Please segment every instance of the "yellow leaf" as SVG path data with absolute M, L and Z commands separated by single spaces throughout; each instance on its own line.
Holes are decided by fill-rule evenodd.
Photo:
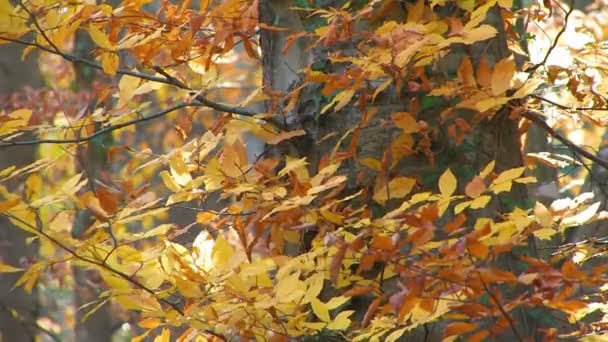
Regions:
M 284 168 L 278 173 L 279 177 L 281 177 L 285 175 L 294 170 L 305 167 L 308 164 L 305 157 L 300 159 L 290 158 L 292 157 L 287 156 L 286 159 L 286 164 Z
M 474 106 L 474 110 L 475 109 L 482 113 L 496 107 L 501 106 L 507 103 L 510 99 L 509 97 L 489 97 L 476 102 Z
M 536 177 L 532 176 L 528 177 L 523 177 L 515 179 L 514 182 L 523 184 L 536 183 L 537 181 Z
M 206 230 L 202 230 L 195 239 L 193 243 L 194 256 L 196 265 L 205 271 L 208 272 L 213 268 L 214 264 L 213 255 L 215 242 L 211 236 Z
M 119 108 L 121 108 L 127 104 L 133 97 L 139 85 L 141 80 L 140 78 L 128 75 L 123 75 L 119 82 L 119 100 L 117 106 Z
M 539 224 L 543 227 L 551 227 L 553 223 L 553 217 L 552 213 L 540 202 L 535 203 L 534 211 L 534 215 L 536 218 Z
M 192 181 L 192 177 L 185 163 L 181 153 L 174 153 L 170 159 L 170 169 L 171 175 L 174 181 L 179 185 L 183 187 L 187 185 Z
M 347 180 L 347 177 L 342 175 L 338 175 L 340 176 L 336 176 L 332 177 L 323 184 L 311 188 L 307 191 L 307 195 L 314 195 L 324 191 L 338 186 Z
M 308 287 L 306 291 L 305 295 L 302 301 L 304 303 L 309 303 L 320 294 L 323 288 L 324 282 L 324 276 L 321 272 L 313 274 L 309 279 L 308 277 L 307 281 Z
M 340 92 L 333 98 L 331 102 L 324 106 L 321 111 L 321 114 L 323 114 L 329 110 L 334 104 L 336 105 L 334 109 L 334 111 L 338 111 L 348 104 L 354 95 L 355 93 L 355 89 L 347 89 Z
M 348 318 L 355 312 L 352 310 L 346 310 L 341 312 L 327 325 L 327 329 L 332 330 L 343 330 L 347 329 L 350 325 L 352 321 Z
M 139 33 L 124 37 L 118 44 L 118 49 L 128 49 L 146 44 L 151 41 L 160 37 L 162 32 L 165 28 L 160 26 L 153 34 L 147 35 Z
M 485 207 L 487 204 L 491 199 L 491 197 L 487 195 L 483 195 L 474 199 L 471 203 L 470 207 L 473 209 L 479 209 Z
M 325 322 L 329 322 L 330 318 L 329 311 L 326 305 L 318 299 L 317 298 L 313 298 L 311 302 L 311 307 L 314 313 L 321 321 Z
M 86 29 L 89 34 L 91 38 L 95 43 L 98 46 L 104 49 L 113 51 L 115 49 L 113 45 L 110 41 L 105 33 L 93 26 L 91 26 Z
M 169 329 L 164 328 L 161 334 L 154 339 L 154 342 L 170 342 L 170 337 L 171 335 Z
M 103 71 L 107 74 L 111 76 L 115 75 L 118 69 L 119 65 L 119 58 L 117 54 L 112 52 L 106 52 L 101 56 L 102 64 Z
M 10 113 L 9 116 L 10 117 L 18 122 L 18 124 L 22 126 L 26 126 L 28 123 L 30 119 L 33 112 L 29 109 L 19 109 Z
M 439 188 L 440 192 L 444 197 L 448 197 L 452 195 L 455 191 L 456 190 L 457 182 L 456 178 L 449 168 L 442 175 L 439 179 Z
M 457 214 L 458 214 L 467 208 L 471 205 L 472 201 L 467 201 L 457 204 L 454 208 L 454 213 Z
M 395 330 L 385 337 L 384 341 L 387 342 L 393 342 L 397 340 L 407 331 L 413 328 L 410 327 L 406 327 L 399 329 Z
M 27 16 L 17 15 L 9 0 L 0 0 L 0 32 L 6 33 L 9 35 L 16 35 L 18 36 L 28 31 L 27 22 Z M 0 44 L 6 41 L 0 40 Z
M 132 342 L 141 342 L 150 334 L 153 329 L 148 329 L 150 330 L 147 330 L 143 333 L 140 335 L 134 337 L 129 341 Z
M 391 198 L 402 198 L 409 194 L 416 183 L 416 181 L 414 178 L 404 177 L 396 177 L 389 182 L 389 189 Z
M 496 96 L 504 94 L 509 88 L 512 79 L 515 74 L 516 68 L 514 60 L 512 57 L 507 57 L 498 62 L 495 66 L 492 75 L 491 82 L 491 86 L 492 94 Z
M 198 223 L 204 225 L 206 225 L 212 222 L 217 216 L 215 213 L 209 212 L 199 212 L 196 217 L 197 224 Z
M 457 3 L 459 7 L 467 11 L 471 11 L 474 9 L 475 5 L 475 0 L 458 0 L 458 2 Z
M 493 185 L 508 181 L 511 181 L 521 176 L 525 170 L 525 167 L 517 167 L 519 168 L 515 168 L 507 170 L 499 174 L 497 178 L 492 182 Z
M 495 36 L 497 32 L 495 28 L 489 25 L 484 25 L 474 28 L 470 30 L 465 30 L 462 36 L 463 43 L 468 44 L 472 44 L 481 41 L 486 40 Z
M 17 198 L 13 198 L 15 199 L 12 199 L 4 201 L 0 201 L 0 213 L 1 213 L 5 212 L 18 205 L 21 204 L 21 200 Z
M 536 90 L 540 85 L 544 83 L 545 82 L 539 79 L 531 79 L 524 83 L 524 85 L 519 88 L 513 95 L 512 97 L 517 99 L 522 98 L 527 96 Z
M 381 171 L 382 167 L 382 163 L 378 160 L 370 157 L 365 157 L 367 158 L 362 158 L 360 159 L 360 163 L 368 168 L 377 172 Z
M 37 263 L 29 267 L 23 275 L 17 280 L 13 286 L 13 289 L 23 285 L 23 288 L 26 293 L 31 294 L 34 286 L 36 283 L 43 269 L 43 264 Z
M 229 266 L 232 258 L 234 254 L 234 249 L 220 234 L 215 241 L 213 248 L 212 257 L 213 263 L 215 268 L 220 269 L 224 269 Z
M 493 160 L 489 162 L 480 173 L 479 176 L 484 179 L 494 170 L 495 164 L 495 160 L 494 162 Z
M 533 233 L 536 238 L 543 240 L 550 240 L 554 235 L 558 233 L 558 231 L 552 228 L 544 228 L 536 230 Z
M 394 62 L 397 67 L 402 68 L 406 67 L 411 60 L 417 52 L 419 52 L 421 47 L 427 43 L 429 40 L 426 35 L 425 37 L 419 40 L 414 42 L 407 47 L 396 56 Z
M 23 271 L 24 269 L 11 266 L 11 265 L 0 263 L 0 273 L 4 273 L 19 272 Z
M 8 115 L 8 119 L 4 121 L 0 124 L 0 135 L 7 135 L 14 132 L 19 129 L 26 127 L 28 125 L 30 118 L 32 114 L 32 110 L 26 109 L 19 109 L 12 112 Z
M 165 170 L 160 173 L 160 175 L 165 185 L 168 188 L 174 192 L 178 192 L 181 191 L 181 187 L 176 183 L 174 179 L 168 171 Z
M 101 271 L 100 274 L 102 278 L 108 287 L 109 288 L 113 290 L 130 290 L 131 288 L 128 281 L 112 274 L 107 271 Z
M 298 129 L 298 130 L 289 131 L 285 131 L 280 133 L 271 140 L 266 142 L 273 145 L 275 145 L 285 140 L 288 140 L 294 137 L 306 135 L 306 131 L 302 129 Z
M 507 9 L 511 9 L 513 6 L 513 0 L 499 0 L 497 1 L 500 7 Z
M 339 296 L 338 297 L 334 297 L 327 302 L 326 305 L 327 306 L 329 310 L 333 310 L 344 304 L 350 299 L 349 297 Z
M 279 280 L 275 288 L 275 296 L 279 302 L 284 303 L 297 302 L 304 296 L 306 287 L 305 283 L 299 279 L 300 273 L 299 271 L 291 274 Z

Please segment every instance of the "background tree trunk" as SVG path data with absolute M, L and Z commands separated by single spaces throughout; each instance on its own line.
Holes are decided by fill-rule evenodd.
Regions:
M 13 342 L 34 341 L 38 332 L 35 325 L 38 313 L 38 296 L 36 288 L 32 294 L 27 294 L 21 287 L 11 290 L 16 280 L 20 277 L 22 273 L 0 273 L 0 341 Z M 42 81 L 36 61 L 36 54 L 32 54 L 25 60 L 21 62 L 22 47 L 15 44 L 2 44 L 0 48 L 0 96 L 4 97 L 27 86 L 36 87 L 42 86 Z M 30 236 L 20 229 L 15 227 L 5 218 L 0 217 L 0 262 L 16 266 L 22 265 L 26 267 L 29 258 L 37 255 L 37 244 L 25 244 L 25 239 Z M 34 161 L 35 147 L 13 147 L 0 150 L 0 170 L 12 165 L 23 166 Z M 0 109 L 7 108 L 7 103 L 0 103 Z M 10 310 L 14 310 L 19 317 L 14 317 Z
M 111 302 L 109 301 L 83 321 L 83 319 L 95 305 L 77 311 L 74 332 L 76 341 L 101 342 L 111 342 L 114 330 L 111 312 Z M 112 139 L 111 135 L 106 135 L 100 139 L 93 139 L 79 148 L 78 163 L 78 168 L 88 180 L 89 191 L 95 192 L 96 186 L 95 181 L 99 178 L 101 173 L 110 168 L 107 158 L 107 150 Z M 74 304 L 76 309 L 98 300 L 99 288 L 94 280 L 96 272 L 75 265 L 72 269 L 74 280 Z M 76 87 L 80 90 L 91 91 L 92 84 L 98 74 L 97 70 L 82 64 L 76 64 Z M 80 210 L 75 217 L 72 235 L 79 238 L 94 221 L 91 214 L 86 210 Z M 81 32 L 76 35 L 76 49 L 78 54 L 87 59 L 91 58 L 89 54 L 95 46 L 86 33 Z M 86 110 L 91 112 L 96 109 L 91 102 Z M 94 96 L 91 101 L 95 100 Z

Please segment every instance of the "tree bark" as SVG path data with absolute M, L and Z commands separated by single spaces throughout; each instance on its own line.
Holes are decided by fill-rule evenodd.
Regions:
M 16 280 L 20 277 L 22 273 L 0 273 L 0 340 L 9 342 L 34 341 L 38 332 L 35 325 L 38 313 L 38 294 L 36 288 L 30 295 L 21 288 L 11 290 Z M 0 48 L 0 96 L 5 96 L 21 89 L 25 86 L 38 87 L 42 85 L 42 81 L 36 61 L 36 55 L 30 55 L 25 61 L 21 61 L 22 48 L 15 44 L 2 44 Z M 37 244 L 25 244 L 25 239 L 31 235 L 14 226 L 5 218 L 0 217 L 0 262 L 16 266 L 22 265 L 26 267 L 28 260 L 37 254 Z M 34 161 L 35 147 L 12 147 L 0 149 L 0 170 L 12 165 L 23 166 Z M 0 110 L 4 109 L 5 104 L 0 104 Z M 14 309 L 17 317 L 10 312 Z

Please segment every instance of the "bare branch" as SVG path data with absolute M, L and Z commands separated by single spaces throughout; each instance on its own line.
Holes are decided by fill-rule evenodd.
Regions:
M 538 68 L 546 64 L 549 57 L 558 44 L 560 38 L 565 32 L 568 24 L 568 20 L 571 14 L 573 13 L 576 0 L 572 0 L 572 2 L 569 9 L 566 13 L 564 20 L 563 26 L 557 34 L 552 44 L 549 48 L 546 54 L 541 62 L 530 67 L 525 71 L 531 74 L 535 72 Z

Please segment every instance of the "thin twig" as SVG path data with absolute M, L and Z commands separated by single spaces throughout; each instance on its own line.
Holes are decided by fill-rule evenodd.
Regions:
M 575 7 L 574 5 L 577 0 L 573 0 L 568 11 L 567 12 L 564 18 L 564 22 L 562 27 L 556 36 L 543 59 L 541 62 L 532 66 L 525 71 L 530 73 L 530 75 L 536 71 L 541 66 L 545 65 L 549 57 L 558 44 L 560 38 L 565 32 L 567 28 L 569 16 L 573 13 Z
M 516 328 L 514 322 L 506 310 L 502 305 L 499 300 L 494 293 L 490 291 L 488 287 L 480 273 L 478 274 L 480 281 L 486 292 L 489 296 L 494 302 L 497 307 L 509 324 L 515 336 L 518 341 L 523 342 L 523 340 Z

